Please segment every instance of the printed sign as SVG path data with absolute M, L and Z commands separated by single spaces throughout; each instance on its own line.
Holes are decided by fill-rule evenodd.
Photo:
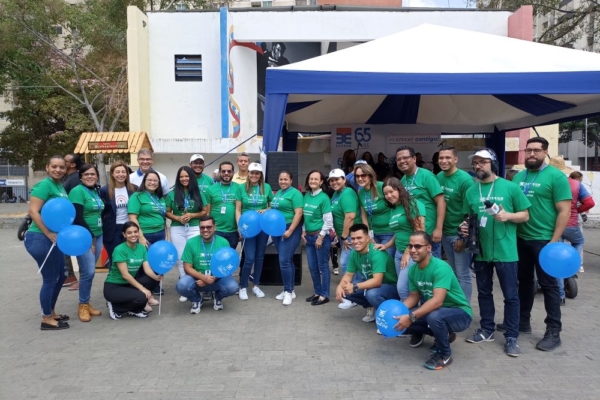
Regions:
M 128 141 L 89 141 L 88 144 L 88 150 L 121 150 L 121 149 L 125 150 L 129 148 Z

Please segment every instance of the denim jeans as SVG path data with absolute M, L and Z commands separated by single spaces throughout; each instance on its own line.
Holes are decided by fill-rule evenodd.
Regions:
M 409 288 L 409 284 L 408 275 L 409 269 L 415 262 L 409 257 L 409 262 L 407 267 L 402 269 L 400 265 L 402 257 L 404 253 L 397 249 L 395 254 L 394 259 L 396 270 L 398 276 L 397 287 L 397 291 L 401 299 L 406 299 L 410 293 Z
M 176 284 L 176 290 L 180 296 L 183 296 L 187 298 L 192 302 L 200 302 L 202 297 L 201 292 L 215 292 L 215 297 L 218 302 L 225 298 L 234 295 L 238 290 L 238 282 L 231 276 L 216 279 L 214 283 L 212 284 L 201 287 L 196 284 L 196 280 L 192 277 L 188 275 L 185 275 L 178 280 Z
M 51 316 L 54 309 L 63 284 L 66 278 L 66 272 L 64 254 L 55 246 L 48 257 L 41 272 L 42 282 L 39 297 L 41 308 L 42 316 Z M 42 233 L 28 231 L 25 236 L 25 247 L 27 251 L 33 258 L 36 262 L 39 268 L 42 264 L 52 246 L 52 242 Z
M 149 247 L 150 247 L 152 243 L 155 243 L 162 240 L 165 240 L 165 230 L 162 230 L 157 232 L 144 234 L 145 239 L 146 239 L 149 244 L 148 248 Z
M 310 272 L 313 283 L 314 293 L 325 298 L 329 298 L 330 290 L 330 281 L 331 279 L 329 267 L 329 257 L 330 253 L 331 239 L 329 235 L 325 235 L 323 239 L 321 248 L 317 249 L 315 245 L 318 235 L 305 235 L 306 241 L 306 251 L 308 267 Z
M 418 319 L 408 328 L 406 333 L 419 333 L 431 335 L 435 338 L 435 346 L 438 352 L 445 356 L 451 355 L 451 349 L 449 341 L 449 334 L 454 333 L 461 332 L 467 329 L 471 325 L 472 317 L 463 310 L 459 308 L 449 307 L 441 307 Z
M 549 241 L 526 241 L 517 237 L 517 248 L 519 257 L 518 266 L 518 274 L 520 305 L 520 319 L 521 323 L 529 323 L 535 295 L 535 290 L 534 271 L 543 292 L 546 314 L 545 323 L 547 327 L 560 330 L 562 327 L 561 318 L 560 297 L 557 279 L 549 275 L 543 270 L 539 264 L 539 254 L 543 248 Z
M 380 244 L 385 244 L 389 242 L 392 238 L 395 235 L 392 233 L 383 233 L 379 234 L 374 234 L 374 237 L 375 243 Z M 393 258 L 395 254 L 396 250 L 395 246 L 392 246 L 386 250 L 391 257 Z
M 518 289 L 517 272 L 517 262 L 487 262 L 475 261 L 474 268 L 476 278 L 481 321 L 481 329 L 489 334 L 495 331 L 495 309 L 493 295 L 493 271 L 494 266 L 504 298 L 504 325 L 506 329 L 504 336 L 507 338 L 518 338 L 519 316 L 519 305 L 520 301 Z
M 284 288 L 284 291 L 291 293 L 294 289 L 295 269 L 293 262 L 294 253 L 300 243 L 302 231 L 302 225 L 298 224 L 296 228 L 288 238 L 283 238 L 283 236 L 273 237 L 273 241 L 279 255 L 279 261 Z M 292 224 L 286 224 L 286 231 L 290 226 Z
M 393 299 L 400 300 L 396 286 L 393 284 L 382 283 L 380 287 L 363 290 L 359 290 L 359 291 L 346 296 L 346 299 L 362 306 L 365 308 L 370 307 L 378 308 L 380 304 L 387 300 Z M 364 277 L 355 274 L 355 278 L 353 281 L 356 283 L 364 282 Z
M 89 304 L 92 284 L 95 274 L 95 270 L 96 264 L 101 254 L 103 246 L 103 240 L 102 242 L 103 235 L 99 235 L 96 239 L 95 253 L 93 253 L 91 248 L 84 254 L 80 256 L 77 256 L 77 260 L 79 267 L 80 276 L 79 291 L 79 303 L 84 304 Z
M 347 249 L 344 248 L 343 243 L 340 243 L 340 249 L 339 264 L 341 268 L 341 272 L 342 276 L 346 273 L 347 267 L 352 249 L 352 248 L 351 244 Z M 350 239 L 348 237 L 348 243 L 350 243 Z
M 581 265 L 583 265 L 583 254 L 584 242 L 585 242 L 583 234 L 579 226 L 571 227 L 569 226 L 565 228 L 562 237 L 562 241 L 567 241 L 577 250 L 580 255 L 582 261 Z M 557 279 L 559 287 L 560 298 L 562 299 L 565 298 L 564 283 L 564 279 L 560 278 L 561 279 Z
M 186 226 L 170 226 L 170 238 L 172 243 L 175 247 L 178 253 L 178 257 L 177 264 L 180 278 L 185 275 L 183 264 L 181 257 L 185 248 L 187 241 L 195 237 L 200 235 L 199 226 L 189 226 L 186 230 Z
M 239 242 L 240 237 L 238 232 L 224 232 L 216 231 L 215 233 L 220 236 L 224 238 L 228 241 L 230 247 L 234 249 L 236 249 Z
M 454 252 L 454 244 L 459 236 L 449 236 L 443 235 L 442 240 L 442 244 L 447 257 L 448 262 L 452 268 L 465 295 L 469 303 L 470 303 L 472 292 L 471 264 L 472 258 L 471 253 L 469 253 L 464 250 L 461 252 Z
M 439 259 L 443 258 L 442 257 L 442 242 L 432 242 L 431 245 L 432 246 L 431 255 Z
M 253 280 L 254 286 L 259 286 L 262 272 L 265 255 L 266 246 L 268 241 L 269 235 L 261 231 L 258 235 L 252 238 L 244 239 L 243 249 L 244 257 L 244 263 L 242 269 L 240 281 L 240 288 L 247 288 L 248 286 L 249 277 L 252 271 L 252 267 L 254 266 Z

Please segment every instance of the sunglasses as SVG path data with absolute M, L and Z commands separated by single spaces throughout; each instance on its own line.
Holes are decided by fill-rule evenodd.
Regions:
M 358 179 L 363 179 L 367 177 L 369 175 L 367 174 L 355 174 L 355 178 Z
M 199 229 L 202 230 L 210 230 L 214 228 L 214 226 L 200 226 Z
M 220 172 L 223 174 L 232 174 L 233 172 L 233 170 L 221 170 Z
M 409 244 L 408 246 L 410 250 L 414 249 L 418 251 L 422 249 L 422 248 L 426 246 L 427 245 L 415 244 Z

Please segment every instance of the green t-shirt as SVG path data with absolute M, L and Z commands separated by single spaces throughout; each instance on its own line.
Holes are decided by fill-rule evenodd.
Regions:
M 443 192 L 446 204 L 446 212 L 443 227 L 443 235 L 457 236 L 457 229 L 464 220 L 465 214 L 469 214 L 469 205 L 465 197 L 466 191 L 475 184 L 473 178 L 465 171 L 459 169 L 449 176 L 445 175 L 444 171 L 437 174 L 437 178 Z
M 398 205 L 395 209 L 391 209 L 389 219 L 389 228 L 395 235 L 395 244 L 397 251 L 404 252 L 410 241 L 410 237 L 414 231 L 414 226 L 409 223 L 406 211 L 403 205 Z M 422 202 L 416 200 L 417 209 L 411 209 L 411 217 L 414 219 L 418 217 L 424 217 L 425 221 L 427 221 L 426 212 L 427 212 Z
M 555 203 L 567 200 L 572 200 L 572 195 L 568 179 L 564 173 L 552 166 L 548 165 L 540 171 L 531 171 L 525 170 L 520 172 L 514 176 L 513 182 L 519 185 L 521 190 L 524 192 L 531 204 L 529 221 L 518 226 L 517 231 L 517 236 L 525 240 L 551 240 L 554 233 L 555 224 L 558 213 L 555 207 Z
M 374 249 L 373 243 L 369 243 L 369 248 L 367 253 L 363 255 L 352 249 L 347 266 L 347 272 L 352 273 L 357 273 L 365 280 L 373 278 L 373 273 L 383 273 L 383 279 L 382 283 L 389 284 L 396 284 L 398 280 L 394 262 L 391 256 L 385 251 L 378 250 Z
M 303 208 L 303 200 L 302 193 L 293 187 L 290 187 L 284 191 L 280 189 L 276 194 L 273 199 L 271 203 L 271 208 L 279 210 L 283 214 L 285 218 L 286 224 L 290 224 L 292 222 L 295 215 L 295 209 L 299 208 Z
M 437 224 L 437 204 L 434 200 L 435 197 L 443 193 L 439 183 L 435 175 L 426 169 L 422 168 L 418 168 L 414 174 L 410 176 L 406 175 L 402 177 L 401 182 L 409 193 L 424 204 L 427 213 L 427 217 L 425 223 L 425 231 L 431 235 Z
M 359 200 L 356 192 L 351 188 L 346 186 L 342 191 L 336 191 L 331 200 L 331 206 L 334 224 L 334 229 L 338 237 L 342 237 L 345 215 L 347 213 L 356 213 L 356 217 L 354 223 L 360 223 L 362 222 L 361 218 Z
M 206 194 L 207 189 L 211 186 L 215 184 L 212 178 L 207 175 L 203 173 L 202 173 L 200 177 L 197 177 L 197 181 L 199 189 L 202 194 Z
M 489 261 L 512 262 L 518 261 L 516 238 L 517 224 L 512 222 L 498 222 L 490 215 L 485 212 L 484 202 L 487 198 L 491 202 L 503 207 L 505 211 L 512 213 L 523 211 L 530 208 L 531 204 L 520 189 L 518 185 L 502 178 L 498 178 L 492 183 L 477 183 L 467 190 L 466 197 L 469 203 L 470 212 L 478 214 L 479 226 L 479 239 L 481 247 L 481 254 L 475 255 L 475 261 Z
M 185 210 L 185 206 L 187 203 L 187 213 L 197 213 L 203 211 L 195 203 L 195 201 L 189 197 L 188 191 L 185 191 L 184 198 L 184 207 L 180 208 L 175 201 L 175 190 L 171 190 L 165 198 L 166 207 L 171 210 L 174 215 L 179 217 L 183 215 Z M 199 226 L 199 218 L 194 218 L 189 221 L 188 226 Z M 171 221 L 171 226 L 183 226 L 185 225 L 178 221 Z M 200 192 L 201 199 L 204 205 L 208 204 L 204 194 Z
M 210 270 L 210 263 L 212 255 L 217 252 L 218 249 L 225 247 L 229 247 L 229 242 L 222 237 L 215 234 L 213 237 L 215 242 L 204 243 L 202 236 L 197 236 L 188 240 L 185 246 L 181 260 L 185 263 L 191 264 L 195 270 L 206 275 L 206 271 Z
M 151 195 L 147 192 L 135 192 L 130 198 L 127 206 L 128 214 L 136 215 L 141 229 L 144 234 L 159 232 L 165 229 L 165 216 L 166 208 L 165 199 L 163 198 L 158 199 L 156 195 Z
M 473 316 L 471 307 L 450 265 L 444 261 L 432 256 L 428 265 L 422 269 L 416 264 L 411 266 L 408 273 L 409 289 L 412 292 L 418 291 L 425 302 L 429 300 L 433 297 L 433 290 L 437 288 L 448 290 L 441 306 L 445 308 L 459 308 L 466 312 L 469 316 Z
M 235 217 L 235 200 L 240 186 L 234 182 L 229 185 L 223 185 L 222 182 L 209 187 L 206 192 L 206 199 L 210 207 L 210 215 L 215 219 L 217 231 L 222 232 L 229 233 L 237 231 L 237 225 Z
M 64 198 L 69 199 L 69 197 L 61 183 L 57 183 L 53 181 L 49 176 L 36 184 L 32 189 L 30 196 L 38 198 L 46 202 L 54 198 L 58 198 L 60 197 Z M 34 232 L 43 233 L 42 232 L 34 221 L 32 223 L 28 231 Z
M 363 188 L 359 189 L 358 196 L 361 208 L 364 209 L 367 215 L 368 227 L 376 234 L 390 233 L 389 225 L 390 209 L 386 206 L 382 190 L 383 184 L 382 182 L 376 182 L 377 190 L 377 195 L 373 200 L 371 190 L 366 190 Z
M 268 205 L 274 198 L 273 192 L 271 187 L 268 183 L 264 183 L 263 193 L 261 193 L 260 187 L 257 185 L 250 187 L 250 193 L 247 192 L 246 185 L 240 185 L 235 200 L 241 202 L 242 208 L 242 213 L 249 210 L 263 210 L 267 209 Z
M 331 203 L 328 195 L 321 191 L 317 194 L 313 196 L 311 192 L 305 193 L 304 198 L 303 214 L 304 216 L 304 228 L 306 232 L 313 232 L 320 231 L 323 226 L 323 215 L 327 213 L 331 213 Z
M 79 184 L 70 191 L 69 195 L 69 199 L 72 203 L 82 205 L 83 207 L 83 218 L 90 229 L 93 237 L 99 237 L 102 233 L 102 212 L 105 206 L 97 191 L 95 189 L 91 190 L 86 187 L 82 184 Z
M 130 248 L 127 243 L 122 243 L 115 248 L 112 255 L 112 267 L 106 279 L 106 283 L 121 284 L 130 284 L 123 277 L 116 263 L 126 263 L 129 274 L 133 277 L 135 277 L 138 271 L 142 266 L 143 262 L 147 262 L 147 251 L 146 247 L 137 243 L 135 249 Z

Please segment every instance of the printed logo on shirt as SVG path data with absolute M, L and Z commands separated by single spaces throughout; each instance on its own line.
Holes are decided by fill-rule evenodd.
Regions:
M 119 195 L 115 197 L 115 201 L 117 208 L 121 208 L 125 207 L 126 209 L 128 201 L 128 197 L 127 196 Z

